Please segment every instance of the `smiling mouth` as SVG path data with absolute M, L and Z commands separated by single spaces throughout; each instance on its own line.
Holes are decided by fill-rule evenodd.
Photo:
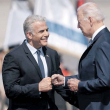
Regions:
M 42 39 L 43 41 L 47 41 L 49 39 Z

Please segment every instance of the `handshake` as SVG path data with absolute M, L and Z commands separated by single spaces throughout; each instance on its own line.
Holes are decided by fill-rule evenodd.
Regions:
M 51 90 L 52 88 L 52 83 L 54 85 L 58 85 L 56 86 L 61 85 L 65 85 L 65 77 L 59 74 L 55 74 L 50 77 L 47 77 L 42 79 L 39 84 L 39 91 L 42 92 L 46 92 Z M 78 91 L 78 85 L 80 81 L 80 80 L 73 78 L 69 79 L 68 78 L 67 84 L 70 90 L 73 91 Z

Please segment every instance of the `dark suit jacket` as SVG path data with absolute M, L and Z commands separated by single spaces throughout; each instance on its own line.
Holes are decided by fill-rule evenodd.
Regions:
M 41 80 L 42 80 L 42 76 L 38 65 L 36 61 L 28 48 L 25 43 L 24 41 L 23 44 L 18 47 L 14 49 L 6 55 L 4 60 L 3 67 L 2 76 L 3 74 L 3 81 L 6 94 L 9 99 L 9 106 L 8 110 L 47 110 L 49 103 L 49 105 L 52 110 L 56 110 L 58 109 L 55 104 L 54 99 L 54 90 L 55 90 L 60 94 L 62 95 L 65 100 L 68 100 L 66 93 L 66 91 L 64 91 L 62 86 L 58 87 L 57 86 L 53 86 L 53 88 L 51 91 L 47 92 L 43 92 L 40 94 L 39 95 L 38 85 Z M 51 77 L 52 75 L 52 74 L 56 73 L 55 71 L 60 74 L 62 74 L 62 73 L 59 67 L 60 64 L 58 55 L 56 51 L 51 49 L 47 47 L 43 47 L 43 51 L 45 56 L 48 68 L 48 76 Z
M 81 81 L 78 86 L 78 90 L 79 89 L 77 93 L 78 97 L 79 106 L 80 110 L 109 110 L 110 108 L 110 33 L 107 28 L 105 28 L 99 32 L 94 39 L 92 43 L 87 49 L 82 56 L 79 62 L 79 69 L 78 67 L 79 74 L 75 76 L 67 77 L 66 76 L 66 81 L 70 78 L 76 78 L 80 80 L 82 80 Z

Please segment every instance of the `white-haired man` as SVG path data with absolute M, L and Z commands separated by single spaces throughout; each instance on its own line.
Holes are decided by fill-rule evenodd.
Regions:
M 54 85 L 60 85 L 64 84 L 64 80 L 65 79 L 65 86 L 69 87 L 70 90 L 75 92 L 76 93 L 78 97 L 78 101 L 80 110 L 109 110 L 110 108 L 110 51 L 109 53 L 110 47 L 110 33 L 103 23 L 104 17 L 102 13 L 98 7 L 95 3 L 88 2 L 79 7 L 77 10 L 78 28 L 80 28 L 85 37 L 91 38 L 91 42 L 86 50 L 83 54 L 79 62 L 79 65 L 78 70 L 79 74 L 74 76 L 66 77 L 65 78 L 64 77 L 60 75 L 53 75 L 52 77 L 52 81 Z

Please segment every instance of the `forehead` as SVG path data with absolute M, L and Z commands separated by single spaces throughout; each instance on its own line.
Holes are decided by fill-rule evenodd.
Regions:
M 46 29 L 47 27 L 46 22 L 44 21 L 37 21 L 33 23 L 33 27 L 36 29 L 40 30 L 41 29 Z
M 84 17 L 81 9 L 77 11 L 77 18 L 80 19 Z
M 77 13 L 77 17 L 78 21 L 80 21 L 85 18 L 84 17 L 82 10 L 79 10 Z

